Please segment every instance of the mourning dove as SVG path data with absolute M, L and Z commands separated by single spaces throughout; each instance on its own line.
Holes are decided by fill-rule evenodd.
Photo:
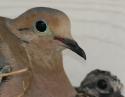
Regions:
M 82 95 L 82 93 L 85 94 L 85 93 L 89 95 L 91 95 L 95 97 L 123 97 L 123 95 L 121 94 L 123 86 L 123 85 L 117 77 L 113 75 L 108 71 L 105 71 L 97 69 L 92 71 L 85 77 L 85 78 L 81 83 L 80 87 L 77 87 L 76 89 L 79 95 Z
M 11 72 L 0 75 L 2 77 L 8 76 L 10 77 L 7 82 L 3 83 L 0 87 L 0 97 L 75 97 L 76 93 L 65 73 L 63 66 L 62 51 L 66 48 L 67 48 L 75 52 L 79 55 L 85 59 L 86 59 L 86 57 L 85 52 L 81 49 L 77 43 L 72 37 L 70 33 L 70 21 L 67 15 L 64 13 L 58 10 L 50 8 L 44 7 L 36 7 L 38 8 L 33 8 L 27 11 L 18 17 L 14 19 L 4 18 L 6 17 L 0 17 L 0 50 L 1 56 L 4 56 L 5 63 L 10 65 L 12 69 L 12 71 Z

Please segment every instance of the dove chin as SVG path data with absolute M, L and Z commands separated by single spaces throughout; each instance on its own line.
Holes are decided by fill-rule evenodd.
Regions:
M 54 39 L 62 42 L 66 48 L 67 48 L 78 54 L 80 56 L 86 60 L 86 55 L 83 49 L 78 45 L 76 41 L 71 39 L 59 37 L 54 37 Z

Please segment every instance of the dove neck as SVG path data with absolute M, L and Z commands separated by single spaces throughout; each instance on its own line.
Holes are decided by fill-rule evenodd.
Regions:
M 36 64 L 32 66 L 33 78 L 31 82 L 31 87 L 28 94 L 31 96 L 27 96 L 30 97 L 74 97 L 75 93 L 76 93 L 74 89 L 70 83 L 65 73 L 63 66 L 62 59 L 62 55 L 60 51 L 60 53 L 56 51 L 55 53 L 55 51 L 51 52 L 47 52 L 47 51 L 45 52 L 41 52 L 41 58 L 42 58 L 38 63 L 38 59 L 36 62 L 36 59 L 32 59 L 33 64 Z M 38 53 L 37 56 L 39 55 Z M 31 93 L 32 95 L 30 95 Z M 48 96 L 47 95 L 48 93 Z
M 31 61 L 32 63 L 31 68 L 33 72 L 39 75 L 40 74 L 44 75 L 49 74 L 51 74 L 51 72 L 55 73 L 62 72 L 63 71 L 63 67 L 62 54 L 61 52 L 53 51 L 48 50 L 47 52 L 47 50 L 43 52 L 42 51 L 44 50 L 41 50 L 40 53 L 36 51 L 35 51 L 32 53 L 31 53 L 30 57 L 31 55 Z

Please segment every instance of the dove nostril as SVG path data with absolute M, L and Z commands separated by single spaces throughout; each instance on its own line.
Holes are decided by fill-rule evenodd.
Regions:
M 47 28 L 47 25 L 44 21 L 40 20 L 41 21 L 37 21 L 35 25 L 36 29 L 40 32 L 45 32 Z

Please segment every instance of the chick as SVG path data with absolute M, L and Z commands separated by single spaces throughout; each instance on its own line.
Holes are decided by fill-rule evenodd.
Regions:
M 123 88 L 123 85 L 117 77 L 118 76 L 112 75 L 109 71 L 105 71 L 97 69 L 92 71 L 85 77 L 85 78 L 81 83 L 79 87 L 76 88 L 76 89 L 78 93 L 78 94 L 82 95 L 83 92 L 83 94 L 86 93 L 92 96 L 97 97 L 123 97 L 123 94 L 122 96 L 121 92 Z M 78 97 L 80 97 L 79 95 Z

